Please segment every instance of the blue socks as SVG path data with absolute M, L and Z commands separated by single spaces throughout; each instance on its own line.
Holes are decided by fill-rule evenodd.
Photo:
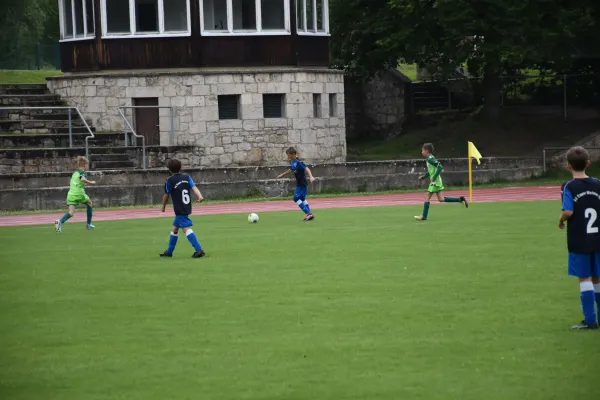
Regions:
M 594 288 L 596 305 L 598 310 L 598 316 L 600 320 L 600 284 L 594 284 Z
M 194 248 L 196 252 L 202 251 L 201 250 L 201 246 L 197 237 L 195 234 L 192 229 L 188 229 L 186 233 L 187 238 L 188 240 Z
M 580 282 L 580 290 L 581 292 L 580 296 L 585 323 L 592 324 L 597 322 L 596 318 L 595 305 L 597 295 L 594 290 L 594 284 L 590 281 Z
M 178 240 L 178 234 L 176 233 L 171 232 L 169 240 L 168 250 L 167 248 L 166 253 L 168 254 L 173 254 L 174 251 Z
M 306 200 L 297 200 L 296 203 L 302 211 L 306 214 L 311 214 L 311 211 L 309 206 Z
M 66 221 L 72 217 L 72 215 L 68 213 L 64 214 L 62 218 L 60 220 L 61 223 L 65 223 Z
M 90 225 L 92 221 L 92 215 L 93 213 L 92 206 L 88 205 L 87 208 L 87 225 Z

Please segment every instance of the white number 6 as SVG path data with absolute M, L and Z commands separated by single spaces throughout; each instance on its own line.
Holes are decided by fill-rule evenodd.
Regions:
M 189 193 L 187 189 L 183 189 L 182 192 L 182 200 L 185 205 L 189 204 L 191 199 L 190 198 Z M 596 228 L 596 232 L 598 229 L 599 228 Z M 587 215 L 587 210 L 586 212 L 586 217 Z M 595 217 L 594 220 L 595 222 Z
M 585 218 L 589 219 L 587 226 L 587 234 L 594 234 L 599 232 L 599 227 L 595 226 L 594 225 L 597 219 L 598 215 L 596 210 L 592 208 L 589 208 L 585 210 Z

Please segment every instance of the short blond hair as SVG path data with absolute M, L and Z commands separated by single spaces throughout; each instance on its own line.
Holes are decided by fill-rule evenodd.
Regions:
M 82 156 L 78 156 L 76 162 L 78 167 L 81 167 L 89 165 L 89 161 L 86 157 Z

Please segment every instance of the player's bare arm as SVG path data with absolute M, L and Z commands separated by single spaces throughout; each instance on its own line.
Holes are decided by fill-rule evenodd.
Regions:
M 168 202 L 169 198 L 169 196 L 168 194 L 164 194 L 163 197 L 161 211 L 164 212 L 165 212 L 166 206 Z
M 81 181 L 86 184 L 96 184 L 96 182 L 95 181 L 91 181 L 85 178 L 86 177 L 81 177 Z
M 559 227 L 560 229 L 564 229 L 565 225 L 565 222 L 573 215 L 573 211 L 565 210 L 566 211 L 562 211 L 562 212 L 559 219 Z
M 278 175 L 276 179 L 279 179 L 293 172 L 291 169 L 289 169 L 283 173 L 279 175 Z
M 193 191 L 196 195 L 198 199 L 198 202 L 202 202 L 204 199 L 200 191 L 197 186 L 194 186 L 192 189 Z
M 314 182 L 314 178 L 310 169 L 311 168 L 306 167 L 306 173 L 308 174 L 310 183 L 313 183 Z

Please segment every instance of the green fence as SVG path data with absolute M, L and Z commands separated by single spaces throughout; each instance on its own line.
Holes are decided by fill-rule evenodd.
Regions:
M 4 51 L 0 55 L 0 69 L 19 70 L 38 70 L 55 69 L 60 70 L 60 50 L 59 43 L 41 44 L 40 42 L 24 46 L 17 44 L 9 46 L 4 45 Z

